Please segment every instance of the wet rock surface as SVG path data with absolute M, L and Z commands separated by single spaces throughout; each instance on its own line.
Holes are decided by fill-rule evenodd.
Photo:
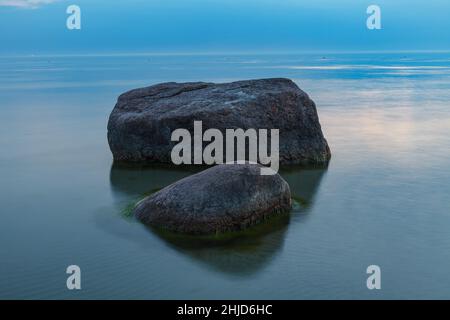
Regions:
M 190 234 L 211 234 L 242 230 L 262 222 L 274 216 L 288 213 L 291 208 L 291 194 L 288 184 L 279 174 L 273 175 L 260 175 L 260 164 L 228 164 L 218 165 L 180 180 L 151 195 L 138 203 L 133 211 L 134 216 L 143 223 L 150 226 L 172 231 Z

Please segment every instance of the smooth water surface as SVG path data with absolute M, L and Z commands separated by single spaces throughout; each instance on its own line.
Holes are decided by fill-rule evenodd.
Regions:
M 0 298 L 132 298 L 147 299 L 246 298 L 259 299 L 346 298 L 450 298 L 450 54 L 378 54 L 281 55 L 179 55 L 31 56 L 0 57 Z M 145 193 L 171 183 L 195 171 L 161 167 L 149 168 L 130 168 L 113 165 L 106 138 L 107 119 L 119 94 L 130 89 L 165 81 L 211 81 L 220 82 L 264 77 L 287 77 L 292 79 L 316 101 L 323 130 L 333 153 L 328 169 L 285 168 L 281 172 L 299 202 L 288 221 L 224 245 L 193 245 L 169 239 L 148 229 L 128 216 L 129 207 Z M 80 265 L 82 272 L 82 291 L 66 290 L 66 267 L 73 264 Z M 380 265 L 382 272 L 382 290 L 366 289 L 366 267 L 372 264 Z

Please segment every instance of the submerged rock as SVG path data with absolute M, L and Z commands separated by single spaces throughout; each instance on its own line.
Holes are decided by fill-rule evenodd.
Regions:
M 133 210 L 135 217 L 145 224 L 172 231 L 193 234 L 210 234 L 241 230 L 261 222 L 270 217 L 289 212 L 291 205 L 291 196 L 289 186 L 285 180 L 278 174 L 274 175 L 260 175 L 260 164 L 228 164 L 218 165 L 188 177 L 182 179 L 170 185 L 139 202 Z
M 148 87 L 132 90 L 121 95 L 109 118 L 108 129 L 108 141 L 115 161 L 140 162 L 171 163 L 171 150 L 177 142 L 171 142 L 171 135 L 174 130 L 181 128 L 188 129 L 193 136 L 194 121 L 202 121 L 203 129 L 217 128 L 224 134 L 226 129 L 240 128 L 245 130 L 250 129 L 279 129 L 280 136 L 279 145 L 280 164 L 326 163 L 330 157 L 330 150 L 322 132 L 314 102 L 289 79 L 276 78 L 242 81 L 220 84 L 199 82 L 187 83 L 163 83 Z M 224 161 L 227 156 L 224 151 Z

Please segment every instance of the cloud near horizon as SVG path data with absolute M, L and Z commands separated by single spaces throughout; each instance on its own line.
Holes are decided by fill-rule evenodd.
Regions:
M 0 0 L 0 6 L 15 7 L 22 8 L 35 9 L 43 5 L 50 4 L 58 1 L 60 0 Z

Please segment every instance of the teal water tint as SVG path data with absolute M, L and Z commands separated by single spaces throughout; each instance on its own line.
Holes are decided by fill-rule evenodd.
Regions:
M 263 298 L 267 299 L 336 298 L 450 298 L 450 135 L 450 54 L 381 54 L 229 55 L 167 56 L 147 55 L 0 57 L 0 259 L 0 298 L 164 298 Z M 132 168 L 113 165 L 106 138 L 107 119 L 119 94 L 127 90 L 164 81 L 228 81 L 262 77 L 288 77 L 297 82 L 316 102 L 323 130 L 330 144 L 333 156 L 328 168 L 284 168 L 280 173 L 289 183 L 297 204 L 289 219 L 225 244 L 203 245 L 178 240 L 148 229 L 125 214 L 131 204 L 144 195 L 193 173 L 197 169 Z M 382 291 L 369 291 L 366 287 L 366 267 L 372 264 L 380 265 L 382 272 Z M 78 264 L 82 271 L 82 291 L 66 290 L 66 266 Z

